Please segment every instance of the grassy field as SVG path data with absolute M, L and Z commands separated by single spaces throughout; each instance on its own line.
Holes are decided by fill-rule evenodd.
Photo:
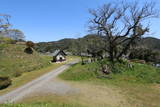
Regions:
M 96 87 L 102 87 L 97 90 L 98 91 L 102 91 L 105 95 L 104 89 L 108 92 L 107 87 L 111 88 L 111 89 L 116 91 L 111 95 L 110 99 L 112 99 L 113 95 L 118 91 L 118 93 L 122 95 L 125 100 L 121 106 L 121 104 L 118 106 L 131 107 L 160 107 L 160 80 L 160 69 L 152 67 L 153 66 L 143 64 L 133 63 L 134 67 L 133 69 L 129 69 L 124 65 L 116 64 L 114 70 L 116 70 L 120 72 L 118 73 L 113 73 L 106 77 L 102 76 L 103 75 L 100 71 L 98 62 L 94 63 L 88 64 L 82 66 L 81 64 L 78 64 L 72 67 L 65 72 L 60 75 L 60 78 L 66 80 L 74 82 L 76 84 L 80 84 L 83 86 L 82 84 L 88 84 L 85 86 L 92 86 L 92 88 L 88 88 L 91 90 L 86 93 L 88 96 L 90 91 L 93 91 L 93 93 L 92 97 L 93 97 L 98 94 L 97 93 L 101 94 L 98 92 L 92 90 Z M 102 97 L 100 101 L 96 97 L 95 103 L 96 101 L 98 104 L 105 104 L 105 102 L 103 102 L 99 103 L 102 100 L 102 99 L 107 101 L 108 97 L 103 95 L 97 97 L 99 97 Z M 110 104 L 109 107 L 112 106 L 114 107 L 114 104 Z M 109 96 L 113 92 L 110 92 Z M 112 100 L 116 100 L 118 98 L 116 98 Z M 91 106 L 93 104 L 91 104 L 87 106 Z M 98 78 L 99 76 L 103 78 Z M 83 103 L 83 100 L 80 102 Z M 115 102 L 113 101 L 113 103 L 117 103 Z
M 71 94 L 63 95 L 61 96 L 52 94 L 34 97 L 30 97 L 20 102 L 22 104 L 16 104 L 13 106 L 18 107 L 72 107 L 159 107 L 160 105 L 160 101 L 159 103 L 160 97 L 160 93 L 159 76 L 160 69 L 155 68 L 149 65 L 134 63 L 133 62 L 134 67 L 133 69 L 129 69 L 124 65 L 122 65 L 116 64 L 116 68 L 119 68 L 119 73 L 114 73 L 109 75 L 109 77 L 100 78 L 98 77 L 103 75 L 102 74 L 99 70 L 99 64 L 97 61 L 96 63 L 92 63 L 84 65 L 78 64 L 74 65 L 59 76 L 60 81 L 66 82 L 68 84 L 81 91 L 77 94 Z M 5 105 L 5 107 L 11 107 L 14 105 Z
M 129 68 L 125 65 L 116 63 L 113 70 L 119 73 L 111 73 L 110 75 L 106 76 L 100 72 L 99 61 L 94 63 L 87 64 L 85 65 L 77 64 L 71 67 L 67 70 L 58 76 L 61 81 L 65 82 L 76 88 L 81 91 L 77 94 L 69 95 L 58 96 L 60 95 L 51 94 L 42 96 L 32 97 L 23 100 L 17 104 L 10 104 L 0 105 L 3 107 L 160 107 L 160 101 L 159 103 L 160 97 L 160 69 L 154 67 L 149 65 L 136 63 L 133 63 L 134 68 Z M 38 70 L 32 71 L 34 72 L 25 73 L 21 76 L 13 79 L 13 85 L 7 89 L 0 92 L 0 94 L 5 93 L 32 80 L 37 77 L 44 74 L 44 73 L 48 72 L 52 69 L 59 67 L 62 64 L 51 64 L 53 65 Z M 74 59 L 78 57 L 70 57 L 68 62 Z M 102 63 L 108 63 L 107 61 Z
M 105 77 L 100 79 L 101 81 L 105 80 L 105 82 L 122 82 L 126 81 L 130 83 L 144 84 L 155 83 L 160 83 L 160 69 L 158 68 L 156 68 L 150 65 L 137 63 L 133 63 L 133 68 L 128 68 L 127 65 L 116 63 L 114 69 L 112 69 L 118 72 L 116 73 L 112 73 L 109 75 Z M 61 78 L 65 80 L 82 81 L 88 80 L 97 79 L 97 77 L 105 76 L 100 71 L 99 65 L 100 66 L 98 62 L 94 62 L 96 63 L 85 64 L 87 65 L 81 65 L 80 63 L 73 66 L 68 70 L 60 75 Z M 109 79 L 106 79 L 107 78 Z
M 3 105 L 1 106 L 8 107 L 159 107 L 160 105 L 160 87 L 159 82 L 160 78 L 159 77 L 160 69 L 152 67 L 153 66 L 143 64 L 133 63 L 134 67 L 133 69 L 128 69 L 125 65 L 117 64 L 115 66 L 114 70 L 118 69 L 119 73 L 113 73 L 106 77 L 101 73 L 99 68 L 99 64 L 100 63 L 97 62 L 88 64 L 85 65 L 77 64 L 73 66 L 64 72 L 59 76 L 59 80 L 71 85 L 72 86 L 81 91 L 77 94 L 72 94 L 62 95 L 50 94 L 48 95 L 28 97 L 28 98 L 23 100 L 17 104 L 11 104 Z M 46 70 L 41 70 L 44 71 Z M 101 77 L 103 78 L 98 78 Z

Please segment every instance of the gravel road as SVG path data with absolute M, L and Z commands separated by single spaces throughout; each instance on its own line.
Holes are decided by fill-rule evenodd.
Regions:
M 43 86 L 44 88 L 46 83 L 50 83 L 51 79 L 52 80 L 59 74 L 68 68 L 72 65 L 77 63 L 78 61 L 79 60 L 74 60 L 76 61 L 73 61 L 67 64 L 63 65 L 60 67 L 56 69 L 55 69 L 48 73 L 28 83 L 8 93 L 1 96 L 0 97 L 0 101 L 1 105 L 3 103 L 13 103 L 22 99 L 28 95 L 32 94 L 34 92 L 38 91 L 40 88 L 41 90 Z M 55 85 L 52 86 L 53 91 L 56 92 L 60 92 L 58 93 L 65 92 L 65 89 L 69 89 L 67 85 L 64 84 L 63 86 L 63 83 L 55 82 Z M 56 87 L 60 87 L 58 86 L 63 87 L 63 90 L 61 91 L 55 90 L 59 88 Z M 53 82 L 52 84 L 54 84 Z

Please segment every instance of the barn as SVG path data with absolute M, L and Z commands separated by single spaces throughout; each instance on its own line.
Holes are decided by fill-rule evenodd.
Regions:
M 66 53 L 62 50 L 55 50 L 53 54 L 51 55 L 53 55 L 53 59 L 52 62 L 61 62 L 66 60 Z

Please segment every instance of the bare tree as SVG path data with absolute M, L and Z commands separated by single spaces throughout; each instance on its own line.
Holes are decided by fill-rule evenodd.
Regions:
M 6 14 L 0 14 L 0 34 L 6 37 L 8 37 L 14 40 L 23 40 L 25 37 L 23 32 L 17 29 L 11 29 L 9 28 L 11 25 L 9 21 L 9 20 L 11 16 Z
M 8 29 L 11 25 L 9 21 L 10 17 L 9 15 L 4 14 L 0 14 L 0 33 L 3 29 L 4 30 Z
M 23 32 L 18 29 L 9 29 L 1 33 L 5 33 L 3 35 L 10 38 L 14 40 L 19 40 L 17 41 L 22 40 L 24 40 L 25 37 Z
M 95 10 L 90 10 L 91 15 L 93 16 L 93 19 L 90 20 L 90 30 L 99 32 L 98 33 L 98 35 L 104 36 L 106 41 L 106 45 L 104 50 L 109 53 L 109 56 L 111 61 L 118 60 L 128 51 L 130 47 L 137 39 L 142 37 L 145 33 L 149 32 L 149 25 L 145 23 L 147 23 L 148 19 L 152 18 L 156 18 L 158 16 L 158 12 L 157 12 L 155 7 L 155 3 L 151 2 L 152 3 L 145 3 L 140 5 L 136 2 L 132 3 L 123 2 L 120 4 L 112 4 L 110 3 L 106 4 L 99 8 Z

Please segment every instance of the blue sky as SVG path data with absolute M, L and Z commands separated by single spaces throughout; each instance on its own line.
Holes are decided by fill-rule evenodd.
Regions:
M 35 42 L 50 41 L 54 41 L 65 38 L 75 38 L 83 36 L 87 34 L 88 32 L 87 24 L 90 17 L 88 10 L 90 8 L 96 8 L 109 1 L 110 0 L 0 0 L 1 6 L 0 13 L 3 13 L 11 15 L 11 23 L 13 24 L 13 28 L 15 28 L 19 29 L 23 31 L 26 37 L 26 40 L 31 40 Z M 152 36 L 159 38 L 160 38 L 160 19 L 156 19 L 152 21 L 151 22 L 151 28 L 153 33 L 156 33 Z M 160 4 L 159 0 L 157 0 L 158 2 L 157 3 L 159 7 L 160 5 Z M 119 1 L 117 0 L 111 0 L 114 1 Z M 134 0 L 129 0 L 132 1 Z

